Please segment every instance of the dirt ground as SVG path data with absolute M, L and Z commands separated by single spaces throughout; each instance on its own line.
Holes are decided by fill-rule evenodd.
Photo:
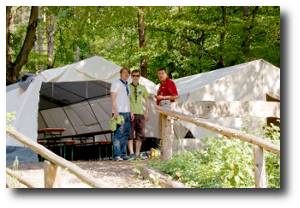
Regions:
M 74 163 L 82 168 L 87 171 L 87 173 L 100 180 L 110 184 L 112 188 L 160 188 L 160 186 L 154 184 L 147 180 L 143 180 L 137 172 L 138 168 L 144 166 L 146 163 L 146 161 L 117 161 L 119 162 L 111 161 L 82 161 Z M 36 186 L 42 188 L 44 183 L 43 163 L 35 163 L 33 164 L 21 164 L 17 170 L 18 174 L 26 179 Z M 61 176 L 60 185 L 61 188 L 87 188 L 88 186 L 80 181 L 76 177 L 65 170 L 60 170 L 60 178 Z

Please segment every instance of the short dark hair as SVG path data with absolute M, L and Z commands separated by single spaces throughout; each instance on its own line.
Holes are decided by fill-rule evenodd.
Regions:
M 120 75 L 125 69 L 130 75 L 130 70 L 128 68 L 124 67 L 123 66 L 120 70 Z
M 158 69 L 157 72 L 161 71 L 165 71 L 167 74 L 167 69 L 164 67 L 162 67 Z
M 137 73 L 141 74 L 140 70 L 136 69 L 134 69 L 131 73 L 131 74 L 136 73 Z

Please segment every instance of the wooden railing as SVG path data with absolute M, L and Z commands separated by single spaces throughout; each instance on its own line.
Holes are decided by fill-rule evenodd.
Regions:
M 267 188 L 265 169 L 264 150 L 276 154 L 280 154 L 280 147 L 274 144 L 266 139 L 245 133 L 238 130 L 225 127 L 206 121 L 206 120 L 189 115 L 187 115 L 169 110 L 156 105 L 156 109 L 161 115 L 161 132 L 162 144 L 161 148 L 162 156 L 162 160 L 168 160 L 172 158 L 172 139 L 174 138 L 173 123 L 173 118 L 177 119 L 195 124 L 196 126 L 201 127 L 220 134 L 224 136 L 229 139 L 238 139 L 250 143 L 254 145 L 254 161 L 255 183 L 256 187 L 261 188 Z
M 75 164 L 57 155 L 48 149 L 34 141 L 12 128 L 7 128 L 6 131 L 7 134 L 22 144 L 29 148 L 36 153 L 40 155 L 48 161 L 45 162 L 44 175 L 44 183 L 46 188 L 59 187 L 59 169 L 62 168 L 66 169 L 69 172 L 74 175 L 84 183 L 88 185 L 93 188 L 109 188 L 110 186 L 104 182 L 94 178 L 87 174 L 85 171 Z M 12 170 L 7 168 L 7 174 L 14 178 L 18 181 L 24 185 L 28 187 L 34 187 L 33 185 L 21 178 L 16 175 Z

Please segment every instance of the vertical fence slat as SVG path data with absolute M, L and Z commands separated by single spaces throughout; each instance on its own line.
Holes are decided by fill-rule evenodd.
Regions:
M 263 148 L 262 148 L 258 146 L 254 145 L 253 147 L 254 155 L 254 164 L 255 180 L 255 184 L 256 188 L 267 188 L 266 174 L 265 170 L 265 166 L 264 153 Z
M 165 115 L 161 115 L 161 138 L 162 140 L 161 145 L 162 143 L 161 150 L 161 156 L 162 160 L 168 160 L 172 158 L 172 154 L 173 138 L 173 123 L 169 117 Z
M 44 161 L 44 182 L 45 188 L 58 188 L 60 187 L 59 176 L 59 167 L 53 163 L 52 163 L 48 161 Z

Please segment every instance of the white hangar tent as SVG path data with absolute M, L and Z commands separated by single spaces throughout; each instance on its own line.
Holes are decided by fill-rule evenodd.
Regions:
M 12 124 L 18 131 L 34 140 L 38 138 L 37 129 L 45 127 L 54 127 L 67 128 L 63 135 L 79 134 L 94 131 L 108 130 L 108 121 L 111 115 L 111 104 L 109 93 L 111 83 L 118 79 L 120 67 L 98 56 L 94 56 L 76 63 L 57 68 L 44 71 L 31 80 L 29 85 L 17 83 L 7 87 L 6 98 L 6 112 L 16 112 L 16 117 Z M 268 117 L 280 117 L 280 107 L 279 102 L 266 102 L 268 97 L 274 100 L 280 100 L 280 69 L 263 60 L 257 60 L 247 63 L 181 78 L 175 81 L 180 95 L 175 110 L 186 114 L 192 114 L 223 126 L 239 129 L 245 126 L 251 130 L 255 130 L 261 127 Z M 175 125 L 175 134 L 178 139 L 184 137 L 190 130 L 194 137 L 200 138 L 211 135 L 213 133 L 188 123 L 176 120 Z M 155 102 L 151 99 L 150 119 L 146 128 L 146 137 L 159 137 L 159 128 L 158 115 L 154 110 Z M 158 86 L 145 78 L 141 78 L 141 82 L 145 85 L 150 94 L 155 94 Z M 6 146 L 22 146 L 9 137 Z M 99 135 L 97 140 L 108 139 L 103 135 Z
M 18 83 L 8 86 L 6 94 L 6 112 L 15 112 L 16 116 L 12 124 L 18 131 L 36 141 L 38 137 L 38 129 L 46 127 L 57 127 L 66 129 L 62 135 L 69 135 L 85 133 L 95 131 L 109 130 L 108 122 L 111 116 L 111 101 L 109 95 L 111 83 L 119 78 L 119 72 L 121 67 L 110 62 L 98 56 L 96 56 L 65 66 L 44 71 L 32 79 L 27 88 Z M 158 137 L 158 116 L 154 115 L 154 102 L 151 102 L 151 108 L 149 124 L 146 130 L 146 136 L 153 137 Z M 150 94 L 155 94 L 155 84 L 145 78 L 141 78 L 141 83 L 145 85 Z M 7 146 L 23 146 L 11 138 L 7 138 Z M 105 135 L 98 135 L 95 140 L 108 139 Z
M 266 118 L 271 117 L 276 118 L 280 118 L 280 69 L 263 60 L 255 60 L 255 61 L 224 68 L 208 72 L 185 77 L 175 80 L 180 96 L 177 103 L 176 110 L 183 113 L 196 115 L 214 123 L 227 127 L 238 129 L 245 127 L 252 131 L 256 131 L 266 123 Z M 199 138 L 215 134 L 211 132 L 188 123 L 179 122 L 184 126 L 191 131 L 194 136 Z M 266 102 L 271 100 L 276 102 Z M 183 131 L 183 134 L 187 133 Z

